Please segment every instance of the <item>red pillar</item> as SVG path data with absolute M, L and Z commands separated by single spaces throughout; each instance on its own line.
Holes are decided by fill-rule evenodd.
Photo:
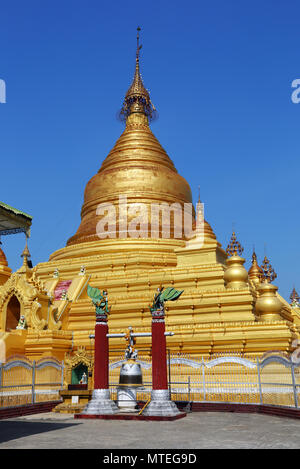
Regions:
M 94 365 L 94 389 L 109 389 L 109 351 L 108 340 L 109 340 L 107 336 L 108 332 L 108 328 L 107 319 L 101 318 L 100 322 L 97 317 L 95 329 L 95 342 Z
M 165 328 L 164 312 L 161 310 L 152 312 L 152 390 L 168 390 L 168 383 L 167 362 Z

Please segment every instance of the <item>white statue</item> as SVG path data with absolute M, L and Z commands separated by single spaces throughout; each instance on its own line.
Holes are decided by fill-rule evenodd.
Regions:
M 61 300 L 68 300 L 67 292 L 68 291 L 64 289 L 63 291 L 62 289 Z
M 25 316 L 23 315 L 21 315 L 17 326 L 16 329 L 26 329 L 26 323 Z
M 80 382 L 79 380 L 79 384 L 87 384 L 87 376 L 85 372 L 84 372 L 82 376 Z
M 57 267 L 54 271 L 53 276 L 53 278 L 58 278 L 59 276 L 59 271 Z

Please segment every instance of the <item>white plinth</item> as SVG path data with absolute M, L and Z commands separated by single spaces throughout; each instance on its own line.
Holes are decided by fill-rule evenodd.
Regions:
M 139 409 L 136 409 L 137 402 L 136 401 L 137 388 L 135 387 L 119 386 L 117 390 L 117 401 L 119 409 L 119 412 L 138 412 Z
M 170 400 L 170 395 L 169 390 L 153 390 L 151 393 L 151 400 L 149 404 L 143 412 L 143 415 L 148 416 L 175 416 L 181 413 L 174 402 Z
M 92 394 L 92 399 L 88 403 L 84 410 L 83 410 L 82 414 L 93 415 L 114 414 L 118 412 L 118 408 L 113 400 L 110 399 L 110 393 L 109 389 L 95 389 Z

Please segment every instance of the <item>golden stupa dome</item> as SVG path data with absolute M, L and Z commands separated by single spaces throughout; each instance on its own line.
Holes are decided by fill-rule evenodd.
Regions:
M 143 84 L 139 69 L 139 53 L 140 47 L 138 42 L 136 58 L 136 64 L 133 82 L 126 94 L 122 109 L 120 113 L 126 121 L 126 128 L 104 161 L 97 174 L 91 178 L 85 189 L 84 198 L 81 214 L 81 223 L 75 235 L 68 240 L 67 245 L 99 240 L 99 234 L 96 229 L 107 214 L 105 207 L 112 204 L 115 209 L 115 223 L 109 237 L 127 237 L 127 230 L 120 222 L 120 215 L 122 203 L 126 203 L 133 208 L 127 218 L 128 226 L 132 219 L 138 215 L 138 208 L 135 204 L 142 204 L 147 210 L 149 224 L 148 229 L 143 238 L 151 237 L 151 208 L 153 204 L 166 204 L 170 207 L 175 203 L 183 209 L 185 204 L 190 204 L 190 211 L 193 221 L 195 216 L 193 207 L 191 190 L 186 180 L 179 175 L 173 163 L 149 127 L 149 123 L 155 112 L 148 93 Z M 175 216 L 172 212 L 168 235 L 162 233 L 161 220 L 159 224 L 159 237 L 171 238 L 179 236 L 174 236 Z M 207 224 L 208 232 L 211 227 Z
M 151 204 L 160 204 L 164 202 L 168 204 L 178 203 L 181 205 L 192 202 L 191 190 L 185 179 L 178 174 L 171 160 L 151 131 L 147 122 L 148 118 L 142 114 L 132 114 L 127 119 L 126 128 L 105 160 L 97 174 L 89 181 L 86 187 L 81 215 L 82 219 L 81 224 L 76 234 L 67 243 L 71 244 L 100 239 L 96 233 L 97 224 L 102 217 L 95 214 L 101 204 L 112 203 L 116 209 L 116 220 L 119 216 L 119 204 L 125 197 L 128 205 L 140 203 L 144 204 L 150 213 Z M 120 229 L 117 224 L 116 231 Z M 130 222 L 130 216 L 127 221 Z
M 256 301 L 255 308 L 256 312 L 262 321 L 281 320 L 281 315 L 280 315 L 283 305 L 277 294 L 278 287 L 270 283 L 278 276 L 265 255 L 265 257 L 262 264 L 260 268 L 262 273 L 262 281 L 257 288 L 259 293 L 259 297 Z
M 266 279 L 258 286 L 258 290 L 260 295 L 257 300 L 255 306 L 256 313 L 260 316 L 260 319 L 265 321 L 272 320 L 281 320 L 280 313 L 283 306 L 282 303 L 276 294 L 278 289 L 278 287 L 270 283 Z

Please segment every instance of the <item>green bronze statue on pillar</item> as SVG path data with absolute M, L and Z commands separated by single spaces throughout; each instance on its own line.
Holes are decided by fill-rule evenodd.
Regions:
M 167 287 L 165 290 L 163 286 L 160 286 L 157 291 L 157 292 L 154 296 L 152 306 L 150 306 L 150 311 L 152 315 L 160 315 L 164 316 L 164 303 L 167 301 L 172 301 L 176 300 L 180 297 L 184 290 L 180 291 L 177 290 L 172 287 Z
M 91 287 L 89 284 L 87 287 L 87 293 L 88 295 L 91 299 L 96 309 L 96 320 L 98 319 L 102 319 L 106 318 L 109 313 L 108 300 L 107 295 L 107 290 L 103 290 L 101 294 L 101 291 L 97 288 Z

